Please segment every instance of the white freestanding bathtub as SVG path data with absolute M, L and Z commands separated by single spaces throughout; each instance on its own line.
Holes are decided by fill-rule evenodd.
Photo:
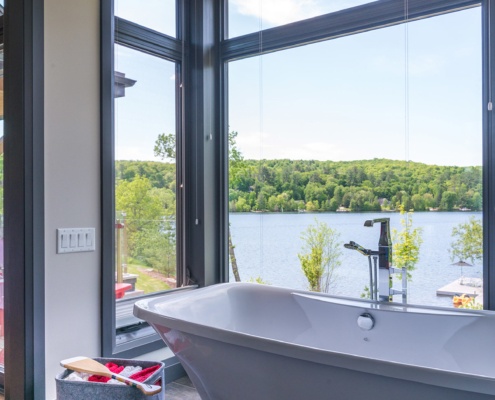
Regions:
M 173 293 L 136 302 L 134 314 L 150 323 L 180 360 L 203 400 L 261 400 L 324 399 L 347 400 L 372 399 L 429 400 L 468 400 L 495 399 L 495 313 L 483 311 L 455 310 L 381 303 L 247 283 L 230 283 Z

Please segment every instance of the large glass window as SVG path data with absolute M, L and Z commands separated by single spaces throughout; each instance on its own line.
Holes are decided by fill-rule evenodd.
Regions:
M 390 218 L 392 246 L 392 266 L 408 268 L 408 303 L 453 306 L 456 294 L 476 298 L 468 304 L 477 308 L 482 306 L 482 197 L 481 22 L 480 7 L 467 10 L 241 60 L 229 62 L 229 137 L 231 146 L 229 174 L 229 199 L 231 246 L 236 261 L 231 267 L 231 278 L 356 297 L 369 297 L 369 258 L 343 246 L 353 241 L 366 249 L 377 250 L 380 236 L 379 221 L 366 228 L 365 221 Z M 318 283 L 311 280 L 311 269 L 317 265 L 326 267 Z M 394 278 L 393 287 L 402 289 L 402 281 Z
M 115 80 L 116 84 L 115 115 L 115 224 L 116 298 L 123 300 L 176 287 L 176 205 L 175 201 L 176 183 L 175 142 L 176 121 L 175 92 L 175 63 L 118 45 L 115 45 Z
M 105 52 L 113 53 L 113 63 L 102 59 L 103 82 L 102 99 L 103 108 L 102 121 L 104 138 L 102 146 L 104 165 L 102 179 L 104 188 L 103 199 L 103 287 L 108 296 L 103 298 L 103 311 L 108 316 L 103 323 L 103 354 L 110 356 L 133 356 L 140 351 L 148 352 L 164 346 L 151 326 L 133 316 L 133 304 L 140 298 L 177 288 L 177 217 L 176 190 L 177 186 L 176 139 L 178 128 L 178 88 L 177 77 L 182 59 L 180 41 L 163 35 L 176 36 L 176 1 L 161 2 L 160 7 L 153 8 L 152 4 L 137 8 L 125 0 L 114 0 L 115 13 L 119 18 L 115 19 L 115 32 L 111 32 L 105 24 L 102 28 L 102 37 L 115 37 L 115 44 L 102 43 Z M 106 93 L 113 93 L 113 104 L 107 104 Z M 114 18 L 110 13 L 110 2 L 104 8 L 108 17 Z M 152 36 L 160 43 L 149 40 L 150 29 L 155 30 Z M 125 34 L 127 28 L 132 30 L 132 35 Z M 122 19 L 133 21 L 131 25 Z

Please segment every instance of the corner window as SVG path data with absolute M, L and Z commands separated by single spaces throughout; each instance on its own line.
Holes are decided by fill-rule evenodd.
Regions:
M 288 49 L 262 54 L 253 50 L 252 56 L 228 62 L 230 165 L 229 169 L 230 279 L 255 282 L 354 297 L 372 297 L 373 286 L 370 282 L 374 261 L 371 252 L 378 251 L 381 220 L 389 220 L 392 267 L 407 269 L 407 286 L 397 274 L 391 274 L 393 288 L 408 293 L 405 298 L 399 293 L 393 296 L 394 301 L 448 307 L 461 306 L 483 308 L 483 204 L 482 169 L 483 159 L 482 94 L 481 7 L 477 7 Z M 244 25 L 248 11 L 244 2 L 230 1 L 237 5 L 231 9 L 230 27 Z M 269 15 L 258 8 L 252 10 L 259 20 L 269 22 Z M 347 10 L 347 15 L 363 16 L 357 7 Z M 259 49 L 263 49 L 263 35 L 259 34 Z

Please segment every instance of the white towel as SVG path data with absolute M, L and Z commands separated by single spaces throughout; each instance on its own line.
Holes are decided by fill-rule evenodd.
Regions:
M 89 377 L 91 374 L 80 372 L 75 371 L 73 372 L 64 378 L 64 380 L 73 381 L 87 381 Z
M 134 374 L 138 372 L 142 371 L 142 367 L 138 366 L 126 366 L 122 372 L 118 375 L 121 375 L 125 377 L 129 377 Z

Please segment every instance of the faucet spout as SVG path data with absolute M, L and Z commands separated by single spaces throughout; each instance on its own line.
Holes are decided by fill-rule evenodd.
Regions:
M 378 255 L 378 253 L 379 252 L 368 249 L 367 249 L 353 241 L 348 242 L 350 243 L 344 244 L 344 246 L 345 248 L 358 251 L 361 254 L 366 255 L 364 256 Z
M 379 260 L 379 268 L 389 269 L 392 264 L 392 242 L 390 232 L 390 218 L 378 218 L 380 219 L 366 220 L 364 226 L 368 227 L 372 227 L 376 223 L 380 223 L 380 235 L 378 244 Z

